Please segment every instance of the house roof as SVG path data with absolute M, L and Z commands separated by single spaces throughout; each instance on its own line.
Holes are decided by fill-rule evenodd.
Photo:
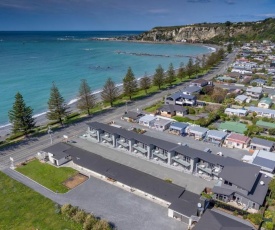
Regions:
M 232 158 L 227 158 L 226 164 L 225 166 L 219 175 L 219 177 L 220 177 L 246 190 L 247 191 L 251 191 L 256 179 L 257 179 L 260 169 L 260 167 L 242 162 L 239 161 Z
M 227 108 L 226 107 L 225 112 L 229 112 L 241 114 L 246 114 L 247 112 L 247 110 L 245 109 L 237 109 L 231 108 Z
M 219 129 L 220 130 L 225 130 L 237 133 L 239 133 L 243 134 L 247 129 L 246 125 L 238 122 L 227 121 L 225 122 L 220 124 Z
M 221 140 L 225 138 L 227 135 L 227 133 L 222 131 L 213 130 L 209 130 L 207 133 L 207 137 L 213 138 Z
M 205 128 L 198 126 L 189 126 L 189 131 L 193 133 L 199 134 L 203 134 L 207 132 L 208 130 L 209 129 Z
M 268 128 L 275 128 L 275 123 L 267 122 L 260 120 L 256 122 L 256 125 L 261 127 Z
M 201 91 L 201 87 L 195 86 L 188 86 L 190 87 L 186 87 L 182 89 L 182 92 L 193 94 L 192 93 L 200 92 Z
M 269 98 L 263 98 L 258 102 L 260 103 L 264 103 L 269 105 L 272 104 L 272 100 Z
M 143 114 L 133 111 L 129 111 L 122 116 L 124 117 L 128 117 L 128 118 L 136 120 L 137 119 L 143 116 Z
M 264 84 L 267 82 L 263 79 L 255 79 L 250 82 L 251 83 L 256 82 L 257 83 Z
M 263 90 L 262 87 L 250 87 L 252 88 L 248 88 L 247 87 L 246 92 L 251 92 L 260 94 L 260 92 L 261 94 Z
M 187 111 L 187 109 L 185 107 L 177 105 L 167 104 L 165 105 L 164 105 L 157 110 L 159 110 L 169 112 L 182 112 L 186 113 Z
M 248 97 L 249 96 L 243 95 L 239 95 L 235 97 L 235 100 L 245 101 Z
M 235 142 L 242 143 L 246 143 L 250 140 L 252 140 L 248 137 L 237 133 L 230 133 L 226 138 L 226 140 L 229 140 Z
M 165 119 L 157 118 L 154 123 L 154 125 L 164 125 L 169 124 L 173 121 Z
M 172 129 L 174 129 L 179 130 L 187 128 L 189 125 L 189 124 L 179 122 L 175 122 L 171 124 L 170 127 Z
M 253 155 L 255 154 L 256 155 L 259 157 L 274 161 L 275 161 L 275 153 L 273 152 L 271 152 L 263 150 L 259 150 L 255 151 Z
M 271 114 L 275 115 L 275 110 L 262 108 L 258 107 L 251 106 L 247 109 L 252 112 L 258 112 L 256 113 L 260 112 L 266 114 Z
M 270 159 L 264 158 L 257 156 L 253 159 L 252 164 L 259 166 L 263 169 L 272 173 L 274 171 L 275 167 L 275 161 L 274 161 Z
M 170 97 L 174 99 L 172 100 L 176 100 L 180 98 L 183 98 L 191 100 L 195 100 L 197 98 L 193 95 L 190 95 L 184 94 L 181 92 L 177 92 L 173 94 L 172 94 L 166 97 L 168 98 Z
M 208 209 L 206 211 L 200 219 L 193 229 L 194 230 L 204 230 L 208 229 L 215 230 L 254 230 L 254 228 L 245 224 L 240 222 L 241 220 L 239 221 L 232 216 L 232 218 Z
M 204 84 L 208 83 L 208 81 L 204 79 L 200 78 L 202 79 L 197 79 L 191 82 L 192 83 Z
M 156 117 L 151 115 L 146 115 L 142 117 L 138 120 L 140 121 L 145 122 L 150 122 L 156 120 Z
M 267 140 L 255 137 L 253 137 L 251 141 L 251 144 L 256 145 L 258 145 L 271 148 L 274 144 L 274 142 Z
M 44 149 L 43 151 L 42 149 L 42 151 L 53 154 L 54 159 L 59 160 L 68 156 L 70 154 L 66 153 L 66 150 L 70 149 L 70 145 L 67 144 L 63 142 L 60 142 L 56 144 Z

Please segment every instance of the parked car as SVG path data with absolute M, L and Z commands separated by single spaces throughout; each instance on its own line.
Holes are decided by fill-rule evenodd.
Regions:
M 217 152 L 217 155 L 222 156 L 223 156 L 222 152 Z

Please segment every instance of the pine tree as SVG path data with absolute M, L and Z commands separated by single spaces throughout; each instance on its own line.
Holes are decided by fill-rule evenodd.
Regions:
M 49 111 L 46 115 L 46 117 L 50 120 L 55 120 L 59 121 L 60 124 L 63 125 L 63 119 L 69 114 L 68 110 L 68 106 L 65 103 L 64 99 L 61 95 L 58 89 L 54 83 L 53 83 L 50 94 L 50 97 L 48 101 L 48 107 Z
M 77 108 L 81 110 L 82 111 L 87 111 L 88 115 L 90 115 L 90 109 L 94 108 L 96 101 L 95 95 L 93 95 L 90 87 L 85 79 L 82 79 L 81 84 L 79 90 L 79 99 L 77 102 Z
M 185 74 L 185 70 L 184 63 L 180 63 L 180 68 L 178 70 L 177 77 L 182 81 L 185 76 L 186 72 Z
M 12 132 L 15 133 L 19 132 L 23 132 L 24 135 L 27 135 L 35 126 L 35 122 L 33 116 L 33 109 L 25 104 L 24 100 L 22 95 L 18 92 L 15 96 L 15 101 L 12 108 L 8 113 L 9 119 L 12 124 Z
M 113 102 L 115 101 L 119 94 L 118 86 L 117 88 L 114 82 L 113 82 L 111 78 L 108 78 L 104 85 L 101 93 L 101 97 L 104 102 L 110 103 L 111 106 L 113 106 Z
M 175 80 L 175 73 L 174 68 L 172 63 L 170 63 L 169 68 L 167 73 L 166 82 L 171 86 L 172 84 Z
M 194 67 L 194 73 L 197 75 L 200 71 L 201 69 L 199 59 L 196 59 L 195 63 L 193 69 Z
M 191 77 L 194 72 L 194 68 L 193 59 L 191 58 L 189 58 L 189 60 L 186 66 L 186 72 L 189 78 Z
M 156 87 L 157 85 L 160 90 L 161 87 L 164 83 L 165 78 L 164 77 L 164 71 L 161 65 L 160 65 L 156 68 L 155 73 L 153 79 L 153 83 Z
M 131 99 L 133 95 L 137 90 L 137 82 L 135 78 L 132 70 L 130 66 L 127 71 L 127 73 L 124 78 L 123 81 L 123 86 L 124 94 L 130 97 L 129 98 L 131 101 Z
M 145 94 L 147 94 L 147 90 L 150 88 L 151 84 L 151 80 L 145 73 L 145 76 L 144 77 L 140 79 L 140 88 L 144 90 L 145 92 Z

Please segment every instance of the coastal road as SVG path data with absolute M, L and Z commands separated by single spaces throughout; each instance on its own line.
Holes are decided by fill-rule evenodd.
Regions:
M 22 142 L 18 144 L 7 147 L 0 150 L 0 170 L 9 167 L 11 163 L 10 161 L 10 157 L 14 158 L 14 163 L 16 164 L 34 156 L 37 152 L 51 145 L 51 143 L 49 135 L 44 135 L 39 137 L 33 137 Z M 63 128 L 53 133 L 52 137 L 53 139 L 53 143 L 56 143 L 62 141 L 63 135 L 67 135 L 70 138 L 81 135 L 86 131 L 87 127 L 86 122 L 97 121 L 103 122 L 107 122 L 111 121 L 120 116 L 126 111 L 126 106 L 110 109 L 105 112 L 95 116 L 83 122 L 77 123 Z M 127 108 L 128 110 L 132 110 L 141 109 L 158 101 L 163 97 L 169 93 L 172 93 L 179 90 L 183 87 L 189 83 L 185 83 L 170 89 L 164 90 L 160 92 L 148 97 L 141 100 L 128 103 Z M 209 73 L 202 77 L 205 79 L 210 80 L 217 75 L 223 73 L 229 65 L 229 64 L 233 62 L 237 52 L 235 52 L 228 54 L 224 61 L 223 61 Z

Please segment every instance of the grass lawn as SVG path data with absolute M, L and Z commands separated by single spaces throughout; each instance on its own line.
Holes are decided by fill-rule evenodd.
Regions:
M 161 101 L 159 102 L 157 102 L 157 103 L 145 108 L 144 110 L 147 112 L 151 113 L 155 113 L 158 108 L 162 106 L 163 106 L 164 103 Z
M 44 230 L 60 229 L 75 230 L 82 229 L 82 225 L 73 222 L 65 219 L 60 215 L 55 213 L 56 208 L 53 202 L 49 199 L 44 197 L 38 193 L 32 190 L 26 186 L 10 178 L 1 172 L 0 173 L 0 201 L 1 205 L 0 226 L 0 230 L 37 230 L 35 229 Z
M 46 163 L 42 163 L 37 160 L 38 159 L 31 161 L 26 165 L 16 168 L 17 171 L 25 175 L 41 184 L 46 187 L 55 192 L 64 193 L 68 191 L 69 189 L 65 187 L 62 183 L 63 182 L 69 178 L 77 173 L 77 171 L 71 168 L 65 167 L 57 168 Z

